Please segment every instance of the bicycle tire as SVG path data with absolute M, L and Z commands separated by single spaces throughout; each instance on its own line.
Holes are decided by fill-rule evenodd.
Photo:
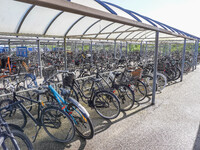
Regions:
M 27 122 L 27 118 L 23 110 L 17 106 L 15 108 L 14 106 L 12 110 L 3 110 L 1 113 L 1 115 L 7 123 L 9 123 L 17 125 L 21 128 L 23 129 L 26 126 Z M 13 103 L 15 101 L 8 99 L 4 99 L 6 100 L 2 100 L 0 103 L 0 108 L 1 108 Z
M 41 121 L 44 129 L 49 136 L 55 141 L 64 143 L 66 142 L 70 142 L 74 137 L 75 133 L 75 129 L 74 124 L 70 116 L 65 112 L 59 108 L 57 107 L 51 106 L 42 110 Z M 65 119 L 65 122 L 61 122 L 61 119 Z M 59 131 L 57 130 L 53 130 L 55 129 L 59 129 Z M 66 136 L 65 138 L 65 133 L 67 133 Z M 57 137 L 60 136 L 62 137 Z
M 11 130 L 12 134 L 13 132 L 14 137 L 17 142 L 18 145 L 20 149 L 25 150 L 33 150 L 33 146 L 31 142 L 27 136 L 22 132 L 18 130 Z M 15 149 L 13 144 L 12 144 L 11 140 L 7 140 L 10 138 L 8 137 L 6 137 L 4 141 L 6 146 L 9 150 L 13 150 Z
M 133 82 L 130 87 L 134 92 L 135 96 L 135 101 L 138 101 L 136 102 L 144 100 L 147 95 L 147 89 L 145 85 L 142 81 L 138 80 L 134 82 Z M 132 86 L 133 85 L 135 86 Z
M 92 100 L 93 104 L 94 107 L 96 112 L 102 117 L 106 119 L 113 119 L 115 118 L 119 115 L 120 111 L 120 103 L 118 98 L 113 93 L 106 91 L 103 90 L 96 92 Z M 109 104 L 110 104 L 113 103 L 113 105 L 111 108 Z M 103 111 L 105 107 L 105 113 L 104 115 Z M 105 97 L 106 99 L 108 101 L 105 101 Z M 103 94 L 105 94 L 104 96 L 103 98 Z M 100 99 L 101 98 L 103 99 Z
M 142 75 L 142 80 L 145 85 L 147 89 L 147 96 L 151 96 L 152 95 L 153 87 L 153 77 L 149 75 L 144 75 L 143 77 Z
M 118 85 L 117 88 L 113 88 L 117 90 L 113 93 L 118 97 L 120 104 L 120 109 L 121 111 L 125 111 L 129 110 L 133 107 L 135 100 L 134 93 L 128 85 Z
M 78 104 L 78 107 L 72 103 L 70 103 L 67 108 L 68 108 L 68 109 L 71 114 L 73 122 L 74 120 L 74 125 L 76 130 L 79 135 L 85 139 L 92 139 L 94 135 L 94 129 L 92 123 L 90 119 L 86 113 L 83 113 L 82 109 L 80 108 L 80 104 Z

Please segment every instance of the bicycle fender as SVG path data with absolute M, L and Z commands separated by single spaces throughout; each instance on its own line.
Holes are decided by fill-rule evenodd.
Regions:
M 71 97 L 70 97 L 67 99 L 77 107 L 80 109 L 84 116 L 90 117 L 90 116 L 86 109 L 77 101 Z
M 24 132 L 24 130 L 17 125 L 13 124 L 8 124 L 8 125 L 11 130 L 14 129 L 18 130 L 22 132 Z

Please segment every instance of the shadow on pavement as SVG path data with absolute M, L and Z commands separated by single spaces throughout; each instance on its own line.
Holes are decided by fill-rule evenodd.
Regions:
M 199 128 L 197 133 L 195 142 L 193 146 L 193 150 L 200 150 L 200 126 L 199 124 Z

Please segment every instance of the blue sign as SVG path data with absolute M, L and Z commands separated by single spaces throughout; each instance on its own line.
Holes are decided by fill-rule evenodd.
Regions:
M 17 47 L 16 55 L 22 57 L 28 57 L 28 52 L 27 47 Z
M 0 53 L 4 53 L 4 48 L 2 47 L 0 47 Z

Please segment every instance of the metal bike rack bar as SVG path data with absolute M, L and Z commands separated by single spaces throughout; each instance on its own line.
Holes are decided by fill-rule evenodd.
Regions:
M 117 49 L 116 44 L 116 40 L 114 43 L 114 57 L 116 60 L 116 47 Z
M 159 33 L 160 32 L 156 31 L 155 43 L 155 47 L 154 60 L 154 67 L 153 80 L 153 84 L 152 99 L 152 105 L 155 105 L 155 101 L 156 87 L 157 76 L 157 72 L 158 58 L 158 51 L 159 37 Z
M 184 39 L 184 45 L 183 49 L 182 62 L 181 74 L 181 78 L 180 80 L 182 83 L 183 78 L 184 68 L 185 58 L 186 44 L 186 39 Z

